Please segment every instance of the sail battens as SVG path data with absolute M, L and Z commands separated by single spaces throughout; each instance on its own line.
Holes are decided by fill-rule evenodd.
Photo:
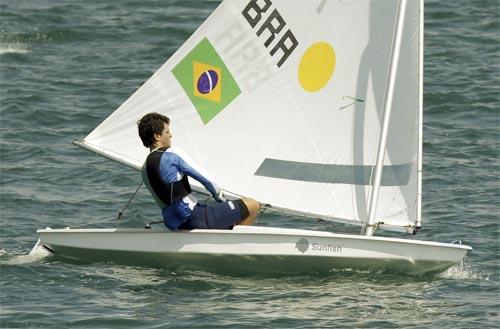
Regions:
M 359 165 L 347 165 L 329 164 L 311 163 L 273 159 L 268 158 L 264 160 L 255 173 L 254 175 L 300 181 L 337 184 L 366 185 L 371 185 L 373 166 Z M 412 163 L 408 163 L 398 165 L 384 166 L 382 177 L 382 186 L 396 186 L 407 185 L 409 181 L 412 167 Z

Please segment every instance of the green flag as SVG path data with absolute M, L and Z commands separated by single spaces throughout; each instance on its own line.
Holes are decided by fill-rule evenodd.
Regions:
M 208 39 L 205 38 L 197 45 L 173 68 L 172 72 L 181 85 L 193 104 L 205 125 L 207 123 L 218 114 L 242 92 L 230 72 Z

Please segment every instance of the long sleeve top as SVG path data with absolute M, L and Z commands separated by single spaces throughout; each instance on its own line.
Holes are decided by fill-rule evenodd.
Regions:
M 183 151 L 175 147 L 171 147 L 164 151 L 160 158 L 159 167 L 159 172 L 160 180 L 165 184 L 173 183 L 179 181 L 186 175 L 198 181 L 216 198 L 219 191 L 219 187 L 215 181 L 204 169 L 199 166 Z M 190 217 L 197 201 L 194 195 L 190 194 L 177 201 L 168 206 L 160 200 L 149 184 L 146 185 L 159 205 L 162 209 L 162 216 L 167 227 L 172 230 L 175 230 Z M 156 150 L 152 152 L 163 152 Z

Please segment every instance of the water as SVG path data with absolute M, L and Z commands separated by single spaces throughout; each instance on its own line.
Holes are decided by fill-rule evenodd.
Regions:
M 436 277 L 416 278 L 380 273 L 347 272 L 283 277 L 263 277 L 250 274 L 232 277 L 196 269 L 171 270 L 121 266 L 107 263 L 81 265 L 27 256 L 36 241 L 34 230 L 48 226 L 62 227 L 115 217 L 141 180 L 136 172 L 74 147 L 70 142 L 75 138 L 82 138 L 120 104 L 161 65 L 217 5 L 219 1 L 96 1 L 0 1 L 1 192 L 0 283 L 0 327 L 61 328 L 159 328 L 163 327 L 288 328 L 364 327 L 387 328 L 491 328 L 500 326 L 499 253 L 500 184 L 499 177 L 500 120 L 499 105 L 500 9 L 498 1 L 426 1 L 424 120 L 424 217 L 426 225 L 419 238 L 440 241 L 461 240 L 475 249 L 463 262 Z M 143 189 L 128 211 L 122 226 L 141 225 L 158 212 Z M 263 215 L 263 223 L 292 227 L 308 227 L 301 219 Z

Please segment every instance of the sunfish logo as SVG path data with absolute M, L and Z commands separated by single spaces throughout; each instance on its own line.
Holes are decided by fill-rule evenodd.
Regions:
M 303 238 L 300 239 L 300 240 L 296 242 L 295 250 L 296 249 L 298 249 L 301 253 L 305 253 L 308 249 L 309 247 L 309 243 L 307 239 Z

